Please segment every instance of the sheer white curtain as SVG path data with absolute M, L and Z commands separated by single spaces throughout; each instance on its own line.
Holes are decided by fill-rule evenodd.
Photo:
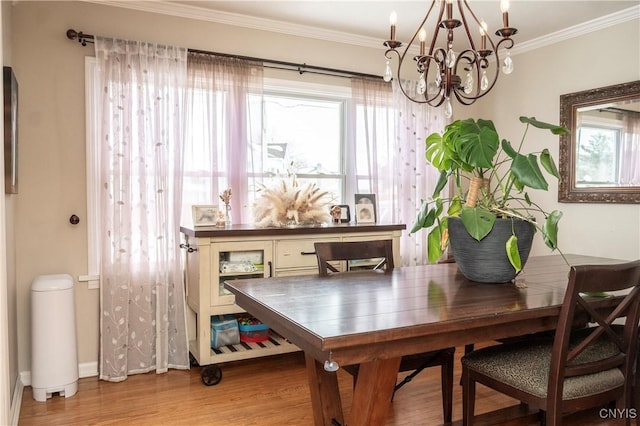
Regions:
M 395 150 L 393 97 L 390 85 L 380 80 L 357 78 L 351 78 L 352 99 L 349 117 L 350 122 L 347 126 L 350 133 L 347 140 L 346 169 L 347 182 L 346 187 L 347 197 L 357 193 L 371 193 L 376 195 L 377 211 L 376 222 L 396 222 L 400 220 L 394 208 L 394 203 L 398 190 L 393 181 L 394 154 Z
M 185 140 L 185 194 L 183 215 L 188 215 L 191 204 L 220 204 L 219 194 L 228 187 L 232 189 L 231 207 L 233 223 L 251 223 L 250 206 L 250 196 L 256 191 L 254 178 L 262 173 L 263 156 L 262 143 L 262 114 L 263 68 L 262 63 L 189 52 L 188 57 L 188 69 L 187 136 Z
M 396 148 L 395 167 L 396 173 L 394 177 L 400 190 L 396 208 L 409 230 L 413 224 L 421 206 L 422 200 L 430 198 L 432 194 L 439 177 L 439 173 L 432 165 L 427 162 L 425 155 L 425 140 L 429 134 L 442 131 L 448 122 L 444 115 L 443 108 L 435 108 L 422 104 L 418 104 L 407 99 L 403 94 L 398 86 L 397 80 L 393 80 L 394 104 L 396 108 Z M 423 230 L 413 234 L 406 233 L 400 241 L 403 266 L 428 264 L 427 247 L 427 232 Z M 403 86 L 411 92 L 415 92 L 416 81 L 404 81 Z M 446 187 L 443 193 L 448 193 Z
M 182 165 L 181 144 L 183 140 L 184 102 L 186 75 L 186 49 L 141 42 L 110 39 L 96 37 L 95 44 L 98 83 L 100 87 L 100 189 L 101 254 L 100 325 L 100 379 L 122 381 L 130 374 L 152 371 L 165 372 L 169 368 L 189 368 L 184 298 L 179 247 L 179 218 L 182 188 Z
M 421 232 L 411 236 L 408 232 L 415 220 L 423 199 L 429 198 L 438 179 L 438 172 L 427 163 L 424 153 L 427 134 L 444 129 L 445 119 L 441 109 L 435 109 L 409 101 L 396 88 L 379 80 L 353 78 L 352 83 L 352 99 L 351 120 L 347 159 L 347 194 L 362 193 L 376 193 L 378 214 L 377 222 L 405 223 L 408 229 L 401 237 L 400 252 L 403 266 L 427 263 L 426 233 Z
M 622 148 L 621 152 L 620 179 L 620 183 L 624 186 L 640 186 L 640 114 L 635 113 L 631 114 L 624 114 L 623 123 Z

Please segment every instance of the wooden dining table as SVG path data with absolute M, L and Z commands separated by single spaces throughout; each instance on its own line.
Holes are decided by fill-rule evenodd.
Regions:
M 224 286 L 235 295 L 236 303 L 304 351 L 315 425 L 331 425 L 368 426 L 385 424 L 402 356 L 450 347 L 488 341 L 555 329 L 568 279 L 569 265 L 618 263 L 622 260 L 578 255 L 530 257 L 523 271 L 513 283 L 487 284 L 471 282 L 460 273 L 455 263 L 450 263 L 396 268 L 390 273 L 353 272 L 326 277 L 304 276 L 227 281 Z M 335 366 L 361 364 L 350 411 L 343 413 Z

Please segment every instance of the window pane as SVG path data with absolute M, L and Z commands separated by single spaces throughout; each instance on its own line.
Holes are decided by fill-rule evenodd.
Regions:
M 342 101 L 273 95 L 265 95 L 264 100 L 264 142 L 266 146 L 266 153 L 265 172 L 278 173 L 286 173 L 291 163 L 296 174 L 319 174 L 342 175 L 341 141 L 342 137 Z
M 609 186 L 616 185 L 618 180 L 619 160 L 618 150 L 619 142 L 619 130 L 599 127 L 582 126 L 578 131 L 576 186 L 581 187 L 586 187 Z

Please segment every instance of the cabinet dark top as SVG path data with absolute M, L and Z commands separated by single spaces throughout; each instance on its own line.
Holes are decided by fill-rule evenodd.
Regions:
M 312 234 L 335 234 L 393 231 L 399 231 L 407 229 L 405 224 L 331 224 L 324 226 L 284 227 L 280 228 L 272 227 L 257 227 L 253 225 L 243 224 L 233 225 L 227 228 L 211 226 L 199 227 L 193 227 L 181 226 L 180 231 L 186 235 L 198 238 L 225 237 L 250 236 L 260 236 L 273 235 L 278 236 Z

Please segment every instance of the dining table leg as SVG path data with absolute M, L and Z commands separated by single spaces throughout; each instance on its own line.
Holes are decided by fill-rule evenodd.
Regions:
M 360 364 L 356 385 L 354 391 L 352 407 L 348 419 L 347 426 L 367 426 L 384 425 L 386 422 L 396 381 L 401 359 L 401 358 L 382 359 Z
M 337 373 L 325 371 L 324 364 L 318 361 L 311 356 L 305 353 L 305 358 L 307 373 L 310 389 L 314 421 L 314 426 L 330 426 L 335 425 L 334 420 L 340 425 L 344 425 L 344 418 L 337 377 Z

